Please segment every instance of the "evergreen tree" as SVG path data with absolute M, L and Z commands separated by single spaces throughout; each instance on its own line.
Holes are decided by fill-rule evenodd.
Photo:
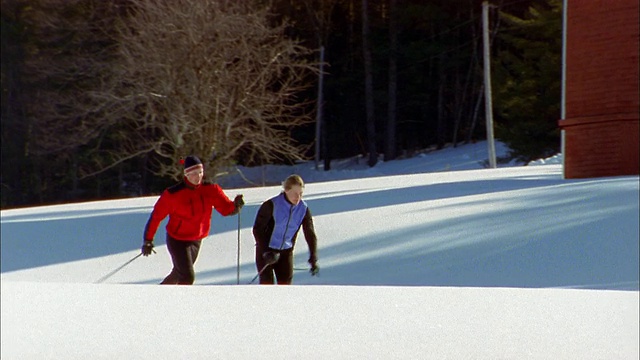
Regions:
M 497 50 L 492 59 L 492 74 L 493 98 L 496 121 L 496 136 L 511 148 L 511 158 L 526 162 L 550 156 L 559 151 L 560 141 L 557 123 L 560 117 L 561 87 L 562 10 L 561 0 L 547 0 L 530 6 L 522 17 L 500 12 L 503 24 L 498 33 L 495 46 Z

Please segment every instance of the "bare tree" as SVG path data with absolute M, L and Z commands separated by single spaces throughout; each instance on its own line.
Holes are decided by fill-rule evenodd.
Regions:
M 250 2 L 199 0 L 131 0 L 130 12 L 119 28 L 121 62 L 118 76 L 124 81 L 116 95 L 128 111 L 121 118 L 130 129 L 135 129 L 138 136 L 132 136 L 122 149 L 131 152 L 151 150 L 162 157 L 173 161 L 191 153 L 200 155 L 208 165 L 208 175 L 213 178 L 218 171 L 241 157 L 244 164 L 253 165 L 278 159 L 300 159 L 304 146 L 293 143 L 289 133 L 292 128 L 311 121 L 307 111 L 307 102 L 297 96 L 309 85 L 317 67 L 306 58 L 310 51 L 284 35 L 285 24 L 271 25 L 268 10 L 251 8 Z M 175 175 L 175 163 L 159 161 L 154 165 L 157 175 Z

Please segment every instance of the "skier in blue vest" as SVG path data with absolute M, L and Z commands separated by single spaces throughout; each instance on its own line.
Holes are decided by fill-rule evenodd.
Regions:
M 259 209 L 253 227 L 253 233 L 256 243 L 256 266 L 259 273 L 260 284 L 274 284 L 274 274 L 278 284 L 288 285 L 292 283 L 293 275 L 293 252 L 298 232 L 301 226 L 308 246 L 310 255 L 308 261 L 311 267 L 310 271 L 313 276 L 317 275 L 319 271 L 316 252 L 317 248 L 317 239 L 314 228 L 312 215 L 306 203 L 302 199 L 304 188 L 304 181 L 300 176 L 295 174 L 288 177 L 283 183 L 284 192 L 264 202 Z

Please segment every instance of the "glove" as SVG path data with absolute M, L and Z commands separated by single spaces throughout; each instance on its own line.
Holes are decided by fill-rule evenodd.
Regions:
M 267 265 L 272 265 L 278 262 L 280 254 L 276 252 L 268 251 L 262 254 L 263 259 L 265 260 Z
M 310 271 L 311 275 L 314 276 L 318 275 L 319 271 L 319 267 L 317 265 L 317 259 L 315 255 L 311 255 L 308 261 L 308 262 L 311 266 Z
M 233 201 L 235 206 L 235 211 L 236 213 L 240 211 L 240 210 L 244 205 L 245 203 L 243 199 L 243 195 L 241 194 L 235 197 Z
M 145 257 L 149 255 L 153 252 L 155 253 L 153 242 L 154 241 L 145 240 L 142 246 L 141 251 L 143 255 Z

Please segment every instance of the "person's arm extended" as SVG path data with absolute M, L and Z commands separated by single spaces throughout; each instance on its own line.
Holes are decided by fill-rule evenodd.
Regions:
M 317 261 L 317 238 L 314 227 L 313 218 L 310 210 L 308 207 L 305 216 L 303 219 L 302 226 L 306 241 L 308 245 L 310 256 L 309 263 Z

